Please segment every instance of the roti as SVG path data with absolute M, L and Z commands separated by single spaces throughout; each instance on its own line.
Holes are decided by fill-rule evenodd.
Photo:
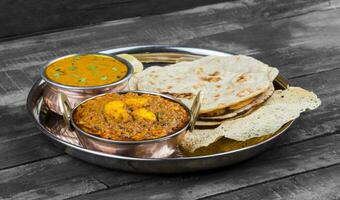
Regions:
M 276 90 L 272 96 L 260 107 L 250 114 L 240 118 L 225 121 L 221 125 L 214 129 L 201 130 L 196 129 L 192 132 L 187 133 L 180 142 L 181 147 L 187 151 L 192 152 L 201 147 L 205 147 L 223 137 L 239 141 L 245 141 L 254 138 L 274 133 L 278 130 L 285 124 L 290 121 L 297 118 L 303 112 L 307 110 L 312 110 L 318 107 L 321 103 L 320 99 L 313 93 L 298 87 L 291 87 L 286 90 Z
M 271 85 L 278 73 L 278 70 L 267 65 L 253 58 L 242 55 L 228 56 L 223 57 L 213 56 L 209 56 L 190 62 L 182 62 L 162 67 L 151 67 L 135 75 L 129 82 L 129 88 L 134 89 L 152 91 L 169 94 L 181 99 L 186 105 L 190 106 L 196 94 L 201 90 L 204 95 L 201 108 L 200 113 L 207 113 L 232 106 L 249 99 L 257 96 L 265 92 Z
M 153 66 L 148 68 L 147 68 L 141 72 L 135 74 L 130 78 L 128 82 L 128 86 L 129 90 L 141 90 L 137 88 L 138 81 L 142 76 L 147 76 L 148 74 L 148 73 L 152 72 L 158 68 L 163 68 L 159 66 Z
M 274 87 L 272 83 L 271 85 L 268 90 L 267 90 L 263 93 L 257 96 L 254 100 L 240 108 L 232 110 L 233 109 L 226 108 L 227 111 L 230 111 L 221 115 L 217 115 L 205 116 L 203 115 L 199 116 L 199 119 L 205 121 L 218 121 L 225 120 L 229 118 L 232 118 L 241 114 L 246 113 L 252 109 L 260 105 L 270 98 L 270 97 L 274 92 Z

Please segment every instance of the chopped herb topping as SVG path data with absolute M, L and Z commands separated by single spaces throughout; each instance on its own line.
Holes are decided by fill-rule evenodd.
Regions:
M 103 80 L 107 80 L 108 78 L 108 76 L 104 75 L 103 77 L 102 75 L 100 79 Z
M 59 78 L 62 73 L 60 72 L 56 72 L 52 75 L 54 76 L 52 77 Z
M 79 82 L 84 83 L 87 81 L 87 78 L 83 77 L 79 79 Z
M 109 57 L 103 57 L 96 55 L 73 55 L 75 56 L 65 58 L 62 61 L 53 63 L 46 68 L 46 76 L 52 80 L 62 84 L 76 86 L 94 86 L 106 84 L 114 82 L 119 80 L 127 74 L 127 68 L 124 64 L 117 62 L 113 59 Z
M 160 121 L 160 112 L 156 112 L 156 117 L 157 121 Z
M 92 65 L 93 66 L 88 66 L 88 69 L 92 71 L 98 70 L 97 69 L 97 67 Z
M 72 65 L 73 66 L 69 66 L 68 69 L 73 71 L 77 69 L 77 67 Z

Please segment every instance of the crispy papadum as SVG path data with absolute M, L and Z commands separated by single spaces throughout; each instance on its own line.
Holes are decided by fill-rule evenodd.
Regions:
M 321 103 L 320 99 L 313 93 L 298 87 L 291 87 L 285 90 L 276 90 L 272 96 L 260 107 L 250 114 L 240 118 L 225 121 L 221 125 L 214 129 L 200 130 L 197 129 L 192 132 L 188 132 L 183 138 L 180 143 L 181 147 L 187 151 L 192 152 L 196 150 L 197 148 L 207 146 L 212 143 L 223 137 L 239 141 L 245 141 L 249 139 L 274 133 L 286 123 L 298 117 L 303 112 L 307 110 L 312 110 L 318 107 Z

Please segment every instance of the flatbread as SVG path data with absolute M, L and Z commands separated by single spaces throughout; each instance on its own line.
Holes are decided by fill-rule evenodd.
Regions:
M 272 83 L 268 90 L 261 94 L 253 101 L 245 106 L 228 113 L 222 115 L 216 116 L 199 116 L 199 119 L 202 120 L 224 120 L 235 117 L 236 116 L 242 113 L 244 113 L 259 105 L 263 103 L 268 99 L 269 99 L 274 92 L 274 87 Z
M 149 73 L 157 69 L 158 68 L 163 68 L 159 66 L 153 66 L 148 68 L 147 68 L 141 72 L 135 74 L 130 78 L 128 82 L 128 86 L 129 90 L 138 90 L 137 84 L 139 79 L 143 76 L 147 76 L 148 74 Z
M 212 143 L 223 137 L 239 141 L 245 141 L 252 138 L 259 137 L 273 133 L 279 129 L 286 123 L 298 117 L 303 112 L 307 110 L 312 110 L 318 107 L 321 103 L 320 99 L 313 93 L 298 87 L 291 87 L 286 90 L 276 90 L 272 96 L 259 108 L 247 116 L 223 122 L 220 126 L 214 129 L 200 130 L 194 130 L 194 132 L 188 132 L 181 141 L 180 144 L 186 151 L 193 152 L 196 148 L 207 146 Z
M 149 68 L 135 75 L 130 82 L 131 88 L 142 90 L 152 91 L 169 94 L 174 96 L 183 95 L 181 99 L 185 104 L 190 105 L 195 95 L 201 90 L 204 95 L 200 113 L 207 113 L 218 109 L 222 109 L 231 106 L 248 99 L 256 96 L 266 91 L 270 86 L 278 73 L 278 70 L 267 65 L 253 58 L 241 54 L 236 56 L 227 56 L 223 57 L 213 56 L 209 56 L 190 62 L 183 62 L 163 67 L 157 67 Z
M 223 123 L 223 121 L 197 121 L 195 124 L 196 129 L 198 126 L 199 128 L 204 127 L 208 128 L 213 127 L 215 127 Z

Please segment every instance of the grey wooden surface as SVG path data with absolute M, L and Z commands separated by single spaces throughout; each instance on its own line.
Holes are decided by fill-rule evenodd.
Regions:
M 209 5 L 173 13 L 114 21 L 94 26 L 17 39 L 0 43 L 0 199 L 44 199 L 48 198 L 61 199 L 71 198 L 80 199 L 258 199 L 340 199 L 340 25 L 340 2 L 335 0 L 301 0 L 293 1 L 267 0 L 261 1 L 243 0 Z M 142 44 L 166 44 L 214 49 L 250 55 L 278 68 L 283 75 L 294 85 L 303 87 L 317 93 L 323 102 L 317 110 L 303 114 L 273 148 L 250 160 L 230 167 L 192 174 L 173 175 L 169 176 L 136 174 L 110 170 L 92 165 L 70 157 L 53 146 L 39 131 L 30 120 L 25 110 L 25 100 L 28 92 L 33 83 L 39 76 L 39 67 L 48 60 L 67 54 L 78 52 L 94 52 L 112 48 Z
M 170 0 L 110 0 L 74 0 L 60 1 L 32 0 L 2 0 L 0 3 L 0 23 L 2 27 L 0 30 L 0 40 L 9 39 L 15 37 L 21 37 L 29 35 L 36 35 L 45 32 L 68 29 L 81 26 L 97 24 L 105 21 L 114 20 L 130 17 L 139 17 L 165 13 L 186 9 L 213 3 L 221 2 L 226 0 Z

